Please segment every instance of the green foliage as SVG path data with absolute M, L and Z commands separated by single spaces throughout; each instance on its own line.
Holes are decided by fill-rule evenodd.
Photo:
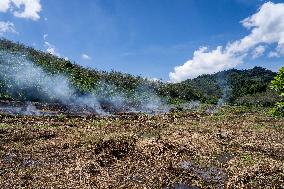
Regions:
M 191 80 L 187 80 L 182 83 L 184 83 L 191 86 L 194 91 L 198 91 L 201 95 L 200 96 L 201 101 L 208 103 L 217 103 L 220 98 L 224 100 L 228 103 L 234 104 L 245 105 L 249 104 L 252 105 L 273 105 L 269 102 L 274 102 L 277 97 L 276 92 L 268 92 L 271 80 L 275 77 L 276 73 L 273 72 L 260 67 L 256 67 L 248 70 L 239 70 L 233 69 L 226 71 L 219 72 L 215 74 L 207 75 L 203 75 Z M 270 99 L 266 99 L 267 92 L 268 93 Z M 259 104 L 259 100 L 265 102 Z M 248 102 L 244 99 L 249 99 Z
M 128 95 L 130 97 L 134 95 L 137 90 L 142 86 L 147 88 L 151 88 L 154 93 L 156 93 L 156 90 L 160 84 L 143 78 L 139 76 L 136 77 L 131 75 L 113 71 L 110 72 L 100 71 L 94 69 L 84 68 L 78 65 L 71 62 L 44 52 L 34 50 L 33 48 L 27 47 L 22 44 L 14 43 L 5 39 L 0 39 L 0 50 L 4 50 L 13 53 L 18 53 L 23 54 L 29 59 L 34 62 L 37 66 L 41 67 L 45 72 L 51 75 L 58 74 L 66 76 L 78 93 L 95 93 L 107 96 L 113 95 L 111 94 L 118 92 Z M 17 93 L 11 94 L 10 87 L 5 80 L 0 78 L 0 99 L 11 99 L 24 101 L 27 100 L 34 101 L 38 101 L 41 99 L 33 99 L 29 97 L 28 93 L 22 90 L 17 90 Z M 104 88 L 107 86 L 113 86 L 113 89 Z M 35 92 L 41 89 L 38 88 L 34 90 L 34 94 Z
M 168 101 L 169 104 L 176 105 L 180 105 L 185 103 L 188 102 L 179 98 L 169 98 Z
M 272 84 L 271 87 L 273 89 L 279 94 L 281 99 L 280 100 L 276 105 L 271 111 L 272 114 L 276 116 L 284 117 L 284 67 L 282 67 L 279 71 L 277 75 L 271 83 Z
M 187 80 L 181 83 L 186 86 L 191 86 L 191 87 L 193 90 L 198 92 L 198 96 L 200 101 L 207 103 L 217 103 L 218 99 L 221 98 L 222 94 L 222 90 L 220 88 L 218 84 L 218 79 L 216 74 L 212 75 L 203 75 L 191 80 Z
M 149 99 L 148 91 L 165 99 L 170 103 L 174 104 L 178 104 L 189 101 L 196 100 L 210 104 L 217 103 L 220 98 L 232 104 L 245 105 L 259 105 L 269 106 L 275 102 L 277 98 L 276 92 L 268 91 L 271 80 L 277 75 L 274 72 L 258 67 L 248 70 L 238 70 L 234 69 L 209 75 L 203 75 L 196 78 L 187 80 L 180 83 L 167 83 L 159 81 L 151 81 L 139 76 L 113 71 L 109 72 L 96 70 L 96 69 L 85 68 L 62 58 L 57 57 L 45 52 L 38 51 L 30 47 L 4 39 L 0 39 L 0 50 L 25 54 L 27 58 L 31 60 L 49 74 L 60 74 L 66 76 L 78 93 L 79 94 L 92 93 L 99 94 L 103 96 L 109 96 L 118 92 L 131 99 L 138 98 Z M 42 99 L 35 99 L 30 97 L 28 91 L 19 90 L 17 94 L 9 92 L 10 87 L 4 80 L 0 78 L 0 99 L 6 99 L 38 101 Z M 277 91 L 283 91 L 283 85 L 276 79 L 274 86 Z M 103 86 L 112 86 L 112 89 Z
M 269 107 L 274 106 L 276 102 L 280 100 L 280 98 L 278 94 L 274 91 L 270 90 L 268 90 L 265 92 L 252 94 L 248 94 L 237 98 L 236 97 L 235 104 L 239 105 L 252 106 L 256 106 Z
M 276 90 L 280 95 L 280 96 L 284 98 L 284 67 L 282 67 L 279 71 L 277 75 L 271 83 L 272 83 L 272 89 Z
M 247 164 L 251 164 L 255 163 L 255 162 L 251 154 L 247 153 L 243 153 L 245 154 L 241 155 L 241 157 L 240 157 L 242 161 L 243 162 Z
M 280 117 L 284 117 L 284 102 L 279 102 L 277 103 L 276 103 L 275 107 L 271 109 L 270 113 L 275 116 Z
M 168 84 L 162 84 L 158 90 L 158 94 L 162 96 L 166 96 L 172 98 L 173 101 L 177 101 L 177 99 L 185 101 L 195 100 L 200 99 L 201 95 L 201 94 L 192 88 L 192 86 L 184 83 L 174 83 L 176 84 L 170 83 L 166 83 Z

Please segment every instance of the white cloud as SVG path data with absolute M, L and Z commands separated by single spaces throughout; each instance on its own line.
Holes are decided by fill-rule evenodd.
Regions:
M 265 51 L 265 47 L 261 45 L 257 46 L 252 52 L 252 58 L 255 59 L 263 55 Z
M 7 12 L 8 8 L 9 10 L 10 4 L 10 0 L 0 0 L 0 12 Z
M 0 36 L 1 36 L 6 33 L 17 33 L 15 27 L 13 23 L 8 21 L 9 22 L 0 21 Z
M 16 17 L 34 20 L 35 21 L 39 19 L 40 18 L 39 14 L 42 9 L 40 2 L 40 0 L 0 0 L 0 12 L 7 12 L 8 10 Z
M 248 29 L 252 32 L 247 36 L 240 40 L 235 42 L 232 46 L 228 47 L 233 52 L 241 52 L 246 51 L 255 46 L 261 43 L 270 44 L 276 43 L 278 45 L 277 50 L 279 52 L 283 50 L 284 55 L 284 3 L 275 4 L 271 2 L 267 2 L 262 5 L 257 13 L 245 19 L 241 23 Z
M 87 60 L 91 60 L 91 57 L 88 55 L 84 53 L 81 55 L 81 57 L 82 59 Z
M 45 41 L 48 36 L 48 34 L 44 34 L 43 37 L 43 38 Z
M 270 52 L 269 51 L 268 57 L 271 58 L 276 58 L 280 57 L 279 53 L 274 51 Z
M 210 51 L 209 52 L 207 47 L 202 47 L 194 52 L 193 57 L 193 59 L 187 61 L 184 65 L 175 67 L 173 73 L 172 71 L 169 75 L 172 82 L 179 82 L 185 80 L 189 78 L 194 78 L 200 75 L 213 73 L 218 71 L 231 68 L 236 66 L 237 65 L 242 63 L 242 58 L 230 54 L 223 50 L 221 46 L 219 46 L 214 50 Z
M 44 43 L 47 49 L 46 50 L 47 52 L 53 55 L 60 57 L 61 56 L 60 53 L 57 52 L 55 46 L 46 41 L 44 42 L 46 43 Z
M 250 52 L 252 54 L 252 58 L 256 58 L 263 55 L 265 51 L 264 45 L 276 44 L 278 46 L 267 56 L 271 57 L 284 56 L 284 3 L 275 4 L 271 2 L 267 2 L 262 5 L 257 13 L 241 21 L 242 25 L 250 31 L 250 34 L 241 39 L 228 44 L 224 47 L 219 47 L 209 52 L 207 48 L 202 48 L 194 52 L 193 57 L 184 64 L 175 68 L 169 75 L 171 82 L 179 82 L 187 79 L 196 77 L 202 74 L 209 74 L 226 69 L 232 68 L 239 64 L 241 64 Z

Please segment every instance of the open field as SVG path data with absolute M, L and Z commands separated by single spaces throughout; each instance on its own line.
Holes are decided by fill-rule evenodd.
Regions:
M 102 117 L 73 117 L 66 115 L 60 115 L 52 117 L 15 116 L 0 115 L 0 188 L 101 188 L 209 188 L 284 188 L 284 119 L 270 117 L 263 112 L 241 107 L 225 107 L 213 115 L 202 111 L 173 112 L 161 115 L 131 114 L 121 114 L 116 116 Z

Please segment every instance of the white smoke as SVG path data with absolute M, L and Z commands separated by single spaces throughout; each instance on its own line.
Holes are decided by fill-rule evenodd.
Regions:
M 99 114 L 106 114 L 105 109 L 113 109 L 113 111 L 139 111 L 144 112 L 151 111 L 158 108 L 163 104 L 160 98 L 149 90 L 145 89 L 141 90 L 136 88 L 134 95 L 135 99 L 128 98 L 128 95 L 122 92 L 115 87 L 104 82 L 97 83 L 98 89 L 92 93 L 82 94 L 72 86 L 72 84 L 67 77 L 61 74 L 52 74 L 48 73 L 28 59 L 25 55 L 12 53 L 4 51 L 0 51 L 0 81 L 5 82 L 5 87 L 2 87 L 3 92 L 8 93 L 17 98 L 22 98 L 22 100 L 57 102 L 65 105 L 77 107 L 85 107 L 94 111 Z M 103 107 L 107 105 L 107 108 Z
M 41 68 L 35 65 L 23 55 L 15 54 L 8 53 L 0 50 L 0 69 L 1 71 L 0 76 L 3 81 L 9 86 L 8 92 L 12 94 L 24 92 L 23 96 L 28 96 L 34 99 L 53 101 L 57 101 L 63 104 L 71 104 L 89 107 L 97 110 L 101 113 L 100 106 L 95 97 L 90 95 L 78 96 L 75 89 L 72 86 L 69 80 L 65 76 L 61 75 L 52 75 L 47 73 Z

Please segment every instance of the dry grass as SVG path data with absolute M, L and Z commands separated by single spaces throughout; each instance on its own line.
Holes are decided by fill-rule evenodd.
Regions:
M 0 188 L 155 188 L 284 188 L 284 120 L 280 118 L 272 118 L 261 112 L 253 111 L 243 111 L 229 109 L 214 115 L 202 113 L 184 112 L 175 112 L 163 115 L 150 116 L 143 114 L 124 114 L 114 117 L 90 117 L 86 118 L 62 116 L 54 117 L 17 117 L 1 115 L 0 134 Z

